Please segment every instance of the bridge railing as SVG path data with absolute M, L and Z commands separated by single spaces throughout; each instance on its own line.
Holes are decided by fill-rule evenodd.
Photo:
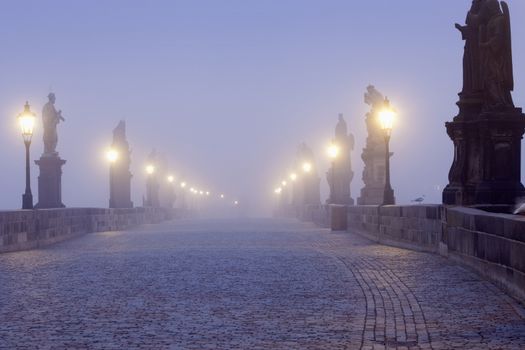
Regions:
M 0 253 L 31 249 L 62 241 L 80 235 L 92 232 L 123 230 L 137 225 L 156 223 L 173 218 L 176 213 L 172 209 L 158 208 L 141 208 L 119 209 L 87 208 L 74 208 L 31 210 L 5 211 L 0 212 Z
M 437 253 L 474 270 L 497 284 L 519 299 L 525 302 L 525 217 L 494 213 L 472 208 L 437 205 L 411 205 L 407 206 L 347 206 L 346 211 L 346 230 L 359 234 L 379 243 L 415 250 Z M 339 227 L 337 215 L 331 215 L 333 210 L 318 210 L 309 220 L 315 223 L 330 222 L 329 227 Z M 325 219 L 319 219 L 319 213 L 326 213 Z

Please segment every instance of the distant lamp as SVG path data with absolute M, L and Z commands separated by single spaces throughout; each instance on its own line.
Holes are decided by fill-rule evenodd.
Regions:
M 274 191 L 274 193 L 279 195 L 280 193 L 281 195 L 282 189 L 283 188 L 278 187 L 280 188 L 276 188 Z
M 291 173 L 289 177 L 292 182 L 296 181 L 297 179 L 297 174 L 295 173 Z
M 287 186 L 287 182 L 286 181 L 282 181 L 281 184 L 284 188 L 285 187 Z
M 381 129 L 385 132 L 385 135 L 390 136 L 392 131 L 396 115 L 395 111 L 391 108 L 390 103 L 388 99 L 385 99 L 384 106 L 384 107 L 379 113 L 379 121 Z
M 173 183 L 175 179 L 174 176 L 170 175 L 167 177 L 167 181 L 170 183 Z
M 327 155 L 333 160 L 334 160 L 338 157 L 340 150 L 338 145 L 333 142 L 327 147 Z
M 25 145 L 26 165 L 26 181 L 25 192 L 22 197 L 22 209 L 33 209 L 33 200 L 30 183 L 30 146 L 36 121 L 36 115 L 30 110 L 30 106 L 27 101 L 24 106 L 24 111 L 20 114 L 17 117 L 18 122 L 21 129 L 23 140 Z
M 236 207 L 239 203 L 240 202 L 236 200 L 235 202 L 234 200 L 234 205 L 236 205 Z
M 150 164 L 148 165 L 147 165 L 145 169 L 147 174 L 150 175 L 154 174 L 155 172 L 155 166 Z
M 210 192 L 207 191 L 206 194 L 208 197 L 210 194 Z
M 221 199 L 224 199 L 225 197 L 224 193 L 223 195 L 222 193 L 220 196 Z
M 309 173 L 311 172 L 313 167 L 311 163 L 309 162 L 304 162 L 302 166 L 302 168 L 305 173 Z
M 181 188 L 185 188 L 187 186 L 186 182 L 181 182 L 180 185 Z
M 117 150 L 112 148 L 106 152 L 106 158 L 110 163 L 114 163 L 118 160 L 119 156 L 119 154 Z

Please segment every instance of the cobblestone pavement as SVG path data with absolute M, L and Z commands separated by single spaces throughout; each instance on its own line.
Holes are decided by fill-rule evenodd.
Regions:
M 111 232 L 91 234 L 44 249 L 0 255 L 0 349 L 525 349 L 525 309 L 485 280 L 439 256 L 376 245 L 354 234 L 334 233 L 305 224 L 282 220 L 197 220 L 161 224 L 126 232 Z

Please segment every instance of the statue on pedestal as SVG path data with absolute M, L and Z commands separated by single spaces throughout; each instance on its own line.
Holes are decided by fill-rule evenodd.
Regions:
M 131 181 L 132 175 L 129 169 L 131 161 L 130 157 L 131 151 L 126 136 L 126 125 L 125 121 L 120 121 L 117 126 L 113 131 L 113 136 L 112 149 L 116 151 L 118 155 L 117 160 L 110 165 L 110 195 L 109 208 L 133 208 L 133 203 L 131 200 Z
M 63 207 L 61 192 L 61 186 L 62 166 L 67 162 L 60 158 L 56 150 L 58 139 L 57 130 L 57 126 L 60 122 L 65 120 L 62 116 L 61 110 L 57 111 L 55 105 L 56 98 L 53 92 L 48 95 L 48 102 L 44 105 L 42 113 L 44 151 L 40 159 L 34 162 L 39 166 L 40 174 L 38 180 L 38 190 L 39 196 L 36 208 L 59 208 Z
M 338 122 L 335 129 L 335 144 L 339 151 L 336 159 L 334 159 L 331 167 L 327 174 L 327 179 L 330 189 L 330 198 L 327 200 L 328 204 L 353 205 L 354 201 L 351 197 L 350 185 L 354 175 L 351 163 L 351 153 L 354 148 L 354 136 L 348 132 L 347 125 L 341 113 L 338 118 Z
M 148 160 L 148 166 L 153 166 L 153 171 L 147 175 L 146 186 L 146 197 L 143 204 L 146 207 L 160 207 L 159 191 L 160 187 L 157 174 L 160 169 L 156 169 L 158 165 L 158 154 L 154 148 L 147 158 Z
M 448 204 L 461 205 L 514 204 L 516 198 L 525 195 L 525 188 L 521 183 L 521 140 L 525 130 L 525 116 L 520 108 L 515 108 L 511 94 L 514 87 L 511 40 L 510 12 L 506 1 L 490 0 L 473 0 L 465 26 L 456 25 L 465 41 L 463 64 L 463 89 L 458 102 L 459 112 L 452 122 L 446 123 L 447 132 L 454 144 L 454 158 L 449 174 L 449 183 L 443 191 L 443 203 Z
M 371 107 L 370 111 L 366 114 L 366 123 L 368 135 L 366 141 L 366 145 L 362 153 L 361 157 L 364 163 L 362 178 L 364 186 L 361 190 L 360 196 L 357 200 L 358 205 L 378 205 L 383 203 L 386 178 L 385 160 L 386 158 L 386 149 L 385 140 L 377 118 L 379 113 L 384 106 L 385 102 L 385 98 L 373 85 L 369 85 L 364 96 L 364 102 Z M 393 153 L 389 153 L 389 157 L 392 157 Z

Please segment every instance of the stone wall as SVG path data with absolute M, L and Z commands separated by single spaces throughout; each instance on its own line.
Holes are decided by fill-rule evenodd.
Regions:
M 439 243 L 442 233 L 442 207 L 438 205 L 420 205 L 416 206 L 351 206 L 347 208 L 348 220 L 348 229 L 360 233 L 377 242 L 399 246 L 407 248 L 432 252 L 438 252 L 439 248 Z
M 304 207 L 300 217 L 301 220 L 315 223 L 318 226 L 325 228 L 330 228 L 330 215 L 329 206 L 325 205 L 310 205 Z
M 525 302 L 525 217 L 494 213 L 463 207 L 448 207 L 437 205 L 415 205 L 413 206 L 348 206 L 347 211 L 347 229 L 365 236 L 379 243 L 441 254 L 461 264 L 474 269 L 500 286 L 519 299 Z
M 169 210 L 158 208 L 105 209 L 93 208 L 65 208 L 63 209 L 21 210 L 0 212 L 0 253 L 31 249 L 58 242 L 87 233 L 120 230 L 143 224 L 157 223 L 173 217 L 174 213 Z
M 518 217 L 513 215 L 489 213 L 473 209 L 456 207 L 446 210 L 446 223 L 443 236 L 442 245 L 446 247 L 446 252 L 449 258 L 472 268 L 501 286 L 521 300 L 525 302 L 525 217 Z

